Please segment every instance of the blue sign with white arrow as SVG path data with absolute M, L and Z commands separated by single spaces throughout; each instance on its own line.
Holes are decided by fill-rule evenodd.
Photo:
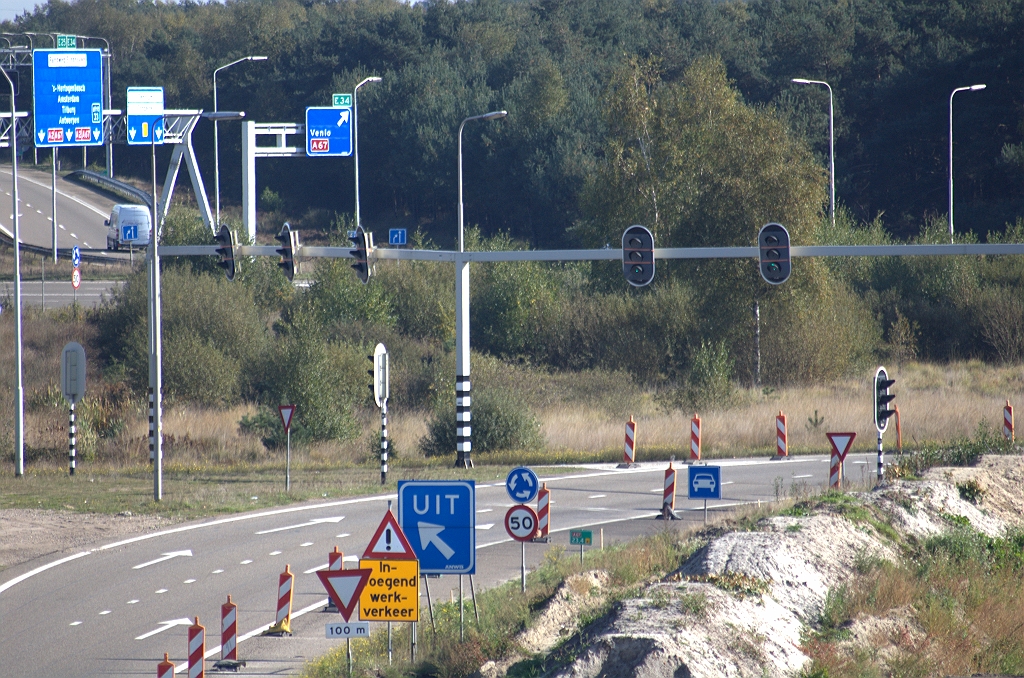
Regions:
M 532 502 L 536 497 L 540 488 L 540 484 L 539 479 L 535 472 L 526 467 L 517 467 L 510 472 L 506 480 L 506 490 L 510 498 L 517 503 L 522 504 Z
M 421 574 L 475 574 L 475 482 L 467 480 L 453 481 L 400 481 L 398 485 L 398 517 L 399 525 L 411 544 L 420 564 Z
M 407 230 L 405 229 L 396 228 L 396 229 L 389 229 L 389 245 L 405 246 L 407 243 Z
M 688 469 L 688 478 L 687 483 L 689 499 L 721 499 L 721 467 L 716 466 L 690 465 Z
M 33 50 L 34 138 L 36 147 L 70 147 L 102 145 L 104 141 L 102 112 L 103 108 L 103 90 L 101 53 L 99 49 L 71 50 Z
M 351 125 L 352 113 L 351 108 L 319 107 L 311 107 L 306 109 L 306 151 L 308 156 L 348 156 L 352 154 L 352 129 Z

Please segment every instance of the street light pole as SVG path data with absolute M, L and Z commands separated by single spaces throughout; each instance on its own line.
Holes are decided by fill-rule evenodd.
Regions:
M 219 228 L 220 222 L 220 197 L 219 174 L 219 152 L 218 129 L 218 120 L 215 116 L 214 121 L 215 168 L 215 223 Z M 213 75 L 213 95 L 214 113 L 218 113 L 217 86 L 217 73 L 222 70 L 226 69 L 237 64 L 248 61 L 260 61 L 267 60 L 267 56 L 246 56 L 215 69 Z
M 986 88 L 986 84 L 977 84 L 975 85 L 956 88 L 951 92 L 949 100 L 949 185 L 948 189 L 949 203 L 948 207 L 949 221 L 949 228 L 950 242 L 953 243 L 954 232 L 953 219 L 953 98 L 956 93 L 964 91 L 978 91 Z
M 23 476 L 25 471 L 24 454 L 24 386 L 23 379 L 22 318 L 20 264 L 19 203 L 17 162 L 16 125 L 16 106 L 14 86 L 13 82 L 5 70 L 0 69 L 9 86 L 11 98 L 10 146 L 12 157 L 12 235 L 14 255 L 14 274 L 15 352 L 16 384 L 15 393 L 15 473 L 17 477 Z
M 353 126 L 354 148 L 355 186 L 355 221 L 357 229 L 361 225 L 360 214 L 359 187 L 359 167 L 358 144 L 358 125 L 357 102 L 357 93 L 359 88 L 367 83 L 372 83 L 381 82 L 382 78 L 375 76 L 364 78 L 353 90 Z
M 457 452 L 456 468 L 473 468 L 471 453 L 470 342 L 469 331 L 469 262 L 457 256 L 456 261 L 456 300 L 458 306 L 456 320 L 456 431 Z M 465 118 L 459 126 L 458 137 L 458 253 L 464 253 L 463 187 L 462 156 L 462 131 L 467 122 L 478 120 L 492 121 L 507 116 L 507 111 L 502 110 Z
M 791 81 L 800 84 L 815 84 L 825 86 L 828 90 L 830 99 L 829 102 L 829 117 L 830 165 L 830 212 L 833 226 L 835 226 L 835 179 L 834 156 L 834 116 L 833 93 L 832 89 L 828 83 L 824 81 L 811 80 L 799 78 L 796 78 Z

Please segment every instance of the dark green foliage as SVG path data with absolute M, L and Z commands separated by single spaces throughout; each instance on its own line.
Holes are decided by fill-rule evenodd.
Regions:
M 473 452 L 480 453 L 502 450 L 529 450 L 539 448 L 543 442 L 540 434 L 539 423 L 530 410 L 516 394 L 504 389 L 487 389 L 473 388 L 472 433 Z M 428 424 L 428 435 L 419 443 L 426 456 L 437 456 L 454 454 L 456 447 L 456 424 L 454 396 L 444 399 Z

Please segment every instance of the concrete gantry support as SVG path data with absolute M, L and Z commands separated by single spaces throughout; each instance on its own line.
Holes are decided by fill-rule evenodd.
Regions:
M 304 146 L 287 145 L 287 136 L 305 135 L 305 125 L 295 123 L 259 123 L 252 121 L 242 121 L 242 189 L 243 225 L 249 243 L 255 243 L 256 229 L 256 169 L 255 160 L 259 157 L 306 157 Z M 257 139 L 259 135 L 275 137 L 275 146 L 257 146 Z

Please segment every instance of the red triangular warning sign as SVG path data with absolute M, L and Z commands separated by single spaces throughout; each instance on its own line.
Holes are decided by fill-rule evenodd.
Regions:
M 286 434 L 289 430 L 291 421 L 297 405 L 292 404 L 287 405 L 279 405 L 279 412 Z
M 376 531 L 362 557 L 366 559 L 401 559 L 416 560 L 417 556 L 392 513 L 388 511 Z
M 856 436 L 855 432 L 846 432 L 842 433 L 825 433 L 835 453 L 839 458 L 841 462 L 845 460 L 845 457 L 849 451 Z
M 372 569 L 351 569 L 349 570 L 321 570 L 316 572 L 331 598 L 337 604 L 339 611 L 346 622 L 348 620 L 358 604 L 360 594 L 372 573 Z

